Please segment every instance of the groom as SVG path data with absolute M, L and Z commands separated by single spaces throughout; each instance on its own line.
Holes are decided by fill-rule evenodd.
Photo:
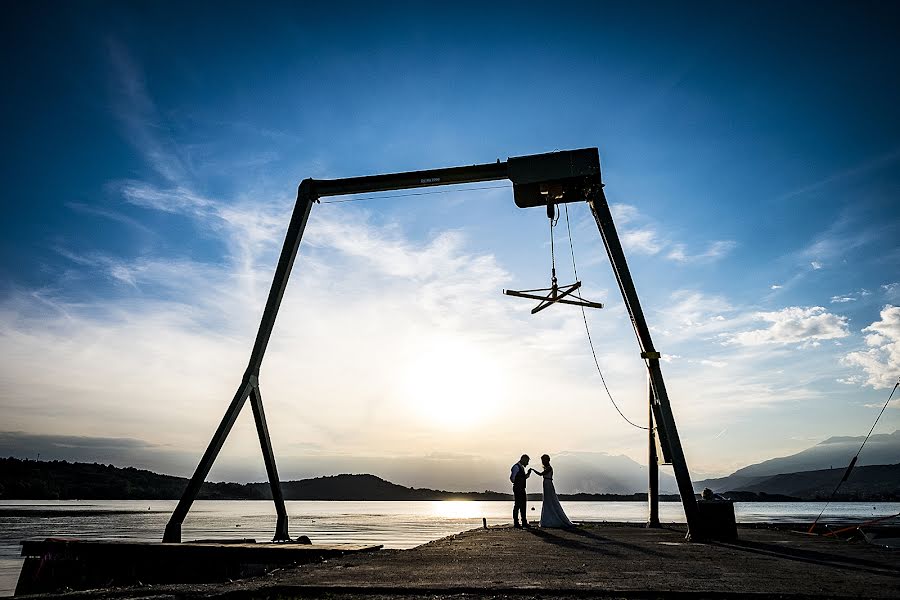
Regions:
M 527 498 L 526 491 L 526 480 L 529 476 L 531 471 L 526 469 L 530 459 L 527 454 L 523 454 L 518 462 L 512 466 L 510 480 L 513 485 L 514 501 L 513 518 L 515 527 L 519 528 L 523 527 L 530 528 L 527 520 L 526 505 Z M 520 525 L 518 516 L 521 511 L 522 525 Z

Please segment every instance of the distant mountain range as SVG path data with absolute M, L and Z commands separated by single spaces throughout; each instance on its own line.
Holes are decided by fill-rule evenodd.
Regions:
M 178 499 L 187 484 L 187 479 L 133 468 L 119 468 L 108 465 L 59 461 L 39 461 L 9 458 L 0 460 L 0 499 Z M 696 481 L 693 487 L 697 493 L 707 487 L 741 500 L 814 499 L 828 497 L 862 442 L 862 437 L 834 437 L 791 456 L 776 458 L 742 468 L 727 477 Z M 647 483 L 647 468 L 626 457 L 597 453 L 560 452 L 553 458 L 558 477 L 556 483 L 561 498 L 573 500 L 643 500 Z M 377 476 L 345 474 L 281 482 L 285 498 L 292 500 L 443 500 L 448 499 L 507 500 L 511 494 L 493 491 L 477 492 L 444 491 L 439 489 L 404 487 Z M 900 499 L 900 431 L 871 436 L 849 481 L 841 487 L 841 497 L 849 499 Z M 268 483 L 205 483 L 199 497 L 205 499 L 271 499 Z M 660 474 L 660 493 L 677 500 L 675 480 L 665 472 Z M 504 474 L 508 467 L 500 462 L 491 465 L 490 486 L 505 485 Z M 534 490 L 539 489 L 539 483 L 529 486 Z M 531 494 L 536 500 L 541 494 Z
M 864 437 L 832 437 L 810 448 L 789 456 L 771 459 L 739 469 L 727 477 L 702 480 L 694 483 L 695 490 L 699 491 L 707 487 L 718 493 L 737 491 L 787 495 L 804 498 L 820 498 L 829 496 L 863 441 Z M 870 437 L 848 481 L 841 486 L 840 492 L 844 497 L 889 498 L 900 498 L 900 429 L 890 434 L 875 434 Z
M 828 499 L 843 475 L 846 468 L 842 468 L 774 475 L 764 479 L 753 485 L 743 487 L 738 490 L 719 490 L 727 495 L 734 491 L 752 492 L 758 494 L 775 494 L 807 499 Z M 855 467 L 849 479 L 841 485 L 836 500 L 855 500 L 859 499 L 892 501 L 900 499 L 900 464 L 894 465 L 876 465 Z
M 111 499 L 179 499 L 188 482 L 186 478 L 158 474 L 144 470 L 91 463 L 70 463 L 66 461 L 41 461 L 8 458 L 0 460 L 0 499 L 73 499 L 88 500 Z M 344 474 L 293 481 L 282 481 L 282 490 L 286 500 L 400 501 L 468 500 L 511 500 L 513 495 L 496 492 L 453 492 L 400 486 L 370 474 Z M 235 499 L 248 500 L 272 499 L 269 483 L 214 483 L 206 482 L 201 488 L 198 498 L 221 500 Z M 572 500 L 646 500 L 646 494 L 580 494 Z M 540 499 L 540 494 L 529 494 L 531 499 Z M 678 500 L 674 496 L 662 499 Z

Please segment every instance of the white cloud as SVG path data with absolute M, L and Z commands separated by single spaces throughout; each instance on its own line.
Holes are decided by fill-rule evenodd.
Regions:
M 849 333 L 846 317 L 829 313 L 822 307 L 789 307 L 773 312 L 758 312 L 753 315 L 754 320 L 767 322 L 771 324 L 764 328 L 735 333 L 727 337 L 727 343 L 749 346 L 797 343 L 816 345 L 821 341 L 848 337 Z
M 659 314 L 662 318 L 659 326 L 664 335 L 675 335 L 680 338 L 709 336 L 730 326 L 728 319 L 722 315 L 731 313 L 734 309 L 726 299 L 720 296 L 706 294 L 697 290 L 677 290 L 670 295 L 670 301 L 665 308 L 660 310 Z
M 783 287 L 783 285 L 776 284 L 772 284 L 770 287 L 771 290 L 775 290 L 782 289 Z
M 623 248 L 627 251 L 639 254 L 652 255 L 656 254 L 663 248 L 663 243 L 658 238 L 657 232 L 651 228 L 641 228 L 643 229 L 627 230 L 620 235 Z
M 634 221 L 639 217 L 639 210 L 634 206 L 621 203 L 612 203 L 610 206 L 610 210 L 617 225 L 621 226 Z
M 887 305 L 882 308 L 879 320 L 874 322 L 862 330 L 866 334 L 865 341 L 869 349 L 848 353 L 843 360 L 845 364 L 861 368 L 865 375 L 865 384 L 875 388 L 892 387 L 900 374 L 900 306 Z
M 830 302 L 833 303 L 846 303 L 851 302 L 856 300 L 855 296 L 845 295 L 839 296 L 832 296 Z
M 823 264 L 819 261 L 811 261 L 810 264 L 813 270 L 820 270 L 823 268 Z
M 709 262 L 714 261 L 727 255 L 736 245 L 735 241 L 725 240 L 711 242 L 708 246 L 706 250 L 696 254 L 688 254 L 684 244 L 673 244 L 667 256 L 667 258 L 676 262 L 685 263 L 690 263 Z
M 719 361 L 707 359 L 703 359 L 698 362 L 705 366 L 709 366 L 715 368 L 723 368 L 728 366 L 728 362 L 724 361 Z

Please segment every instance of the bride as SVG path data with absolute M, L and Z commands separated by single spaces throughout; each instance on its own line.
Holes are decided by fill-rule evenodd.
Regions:
M 574 524 L 569 520 L 560 504 L 553 482 L 553 468 L 550 464 L 550 456 L 544 453 L 541 458 L 544 470 L 538 471 L 534 469 L 529 469 L 543 477 L 543 497 L 540 524 L 541 528 L 565 528 L 574 527 Z

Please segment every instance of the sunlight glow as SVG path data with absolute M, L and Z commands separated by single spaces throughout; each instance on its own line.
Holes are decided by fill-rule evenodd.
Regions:
M 502 373 L 497 362 L 471 341 L 446 337 L 434 338 L 418 355 L 412 358 L 406 370 L 404 395 L 412 408 L 412 412 L 430 424 L 446 429 L 455 430 L 467 429 L 495 414 L 503 402 L 503 388 Z
M 431 513 L 436 517 L 450 519 L 471 519 L 485 516 L 487 513 L 484 503 L 478 501 L 456 500 L 451 500 L 447 501 L 435 501 L 431 503 Z

